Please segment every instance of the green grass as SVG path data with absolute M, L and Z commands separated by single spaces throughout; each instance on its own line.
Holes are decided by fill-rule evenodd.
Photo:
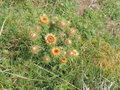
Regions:
M 120 39 L 119 33 L 120 15 L 120 0 L 106 0 L 100 1 L 100 6 L 94 9 L 90 8 L 86 9 L 82 16 L 77 15 L 75 11 L 77 10 L 77 4 L 71 0 L 21 0 L 23 1 L 15 0 L 2 0 L 0 3 L 0 27 L 1 25 L 0 31 L 1 35 L 0 36 L 0 90 L 6 89 L 11 90 L 17 89 L 20 90 L 76 90 L 88 88 L 96 90 L 101 90 L 101 88 L 109 88 L 112 90 L 119 90 L 120 88 Z M 53 26 L 50 23 L 46 25 L 40 23 L 40 19 L 43 14 L 47 15 L 50 21 L 53 21 L 54 17 L 58 17 L 59 19 L 57 23 L 62 20 L 69 21 L 72 23 L 63 29 L 57 25 Z M 67 55 L 61 55 L 57 57 L 51 55 L 50 49 L 55 47 L 59 47 L 64 50 L 67 51 L 75 49 L 79 52 L 79 56 L 75 57 L 71 57 Z M 49 33 L 53 33 L 57 38 L 57 43 L 54 45 L 47 45 L 44 39 L 45 35 Z M 37 45 L 40 47 L 40 51 L 36 54 L 32 53 L 30 49 L 33 45 Z M 75 28 L 79 31 L 74 35 L 70 35 L 67 33 L 70 26 Z M 38 36 L 37 40 L 31 40 L 29 36 L 30 32 L 37 32 Z M 70 38 L 73 42 L 71 46 L 67 45 L 64 43 L 67 38 Z M 43 56 L 49 56 L 51 61 L 48 63 L 44 62 Z M 66 57 L 69 61 L 66 63 L 61 63 L 60 60 L 62 57 Z M 40 26 L 42 30 L 36 31 L 35 26 Z M 60 33 L 65 32 L 67 37 L 61 37 Z M 77 36 L 81 36 L 81 40 L 77 40 Z M 116 33 L 111 32 L 113 29 Z M 108 23 L 112 21 L 112 24 Z

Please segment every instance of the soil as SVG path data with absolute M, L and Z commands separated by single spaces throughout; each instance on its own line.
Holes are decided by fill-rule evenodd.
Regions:
M 77 12 L 78 14 L 83 15 L 83 14 L 85 10 L 85 9 L 90 8 L 97 8 L 95 7 L 99 6 L 99 1 L 101 0 L 73 0 L 79 4 L 79 6 Z

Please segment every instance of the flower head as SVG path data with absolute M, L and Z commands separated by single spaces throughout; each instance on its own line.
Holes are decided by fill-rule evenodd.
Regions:
M 48 24 L 49 22 L 49 20 L 46 15 L 43 15 L 40 19 L 40 21 L 44 24 Z
M 78 56 L 79 54 L 77 50 L 71 50 L 73 51 L 69 51 L 68 54 L 70 56 Z
M 57 23 L 55 21 L 51 21 L 51 25 L 55 25 Z
M 60 62 L 61 60 L 61 63 L 66 63 L 67 62 L 67 58 L 63 57 L 65 58 L 61 58 Z
M 31 48 L 31 52 L 34 53 L 38 53 L 39 51 L 39 46 L 32 46 Z
M 40 26 L 36 26 L 35 28 L 37 31 L 41 29 L 41 27 Z
M 74 55 L 73 51 L 69 51 L 68 54 L 70 56 L 74 56 Z
M 59 56 L 61 51 L 60 50 L 58 47 L 54 47 L 56 48 L 52 48 L 51 51 L 52 55 L 57 56 Z
M 64 21 L 60 21 L 59 24 L 60 27 L 62 28 L 67 26 L 67 23 Z
M 33 39 L 37 39 L 37 33 L 35 32 L 31 32 L 30 34 L 30 38 Z
M 55 18 L 54 16 L 54 20 L 57 21 L 60 19 L 56 16 Z
M 76 36 L 78 37 L 76 39 L 80 41 L 81 40 L 82 40 L 80 36 Z
M 50 45 L 55 44 L 57 40 L 55 36 L 52 34 L 47 34 L 45 37 L 46 44 L 47 43 Z
M 65 37 L 67 35 L 63 32 L 61 32 L 58 34 L 62 37 Z
M 78 30 L 74 28 L 70 28 L 69 31 L 69 35 L 75 35 L 77 31 Z
M 49 56 L 44 56 L 43 59 L 44 61 L 49 63 L 50 61 L 50 60 Z
M 67 21 L 67 24 L 70 25 L 72 23 L 69 21 Z
M 61 52 L 64 54 L 62 55 L 66 55 L 66 51 Z
M 72 44 L 72 40 L 70 39 L 68 39 L 65 41 L 66 45 L 71 45 Z
M 72 51 L 74 56 L 78 56 L 79 54 L 80 53 L 76 50 L 74 50 Z

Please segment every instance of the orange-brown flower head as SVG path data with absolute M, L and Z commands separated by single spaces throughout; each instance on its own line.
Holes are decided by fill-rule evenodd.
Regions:
M 44 56 L 43 59 L 45 62 L 49 63 L 50 61 L 50 57 L 48 56 Z
M 69 50 L 68 55 L 72 57 L 73 55 L 74 57 L 74 54 L 71 50 L 70 52 Z
M 67 35 L 63 32 L 61 32 L 60 35 L 61 37 L 65 37 Z
M 38 53 L 39 51 L 39 46 L 32 46 L 31 48 L 31 52 L 34 53 Z
M 30 38 L 33 39 L 37 39 L 37 33 L 35 32 L 31 32 L 30 34 Z
M 60 27 L 63 28 L 67 26 L 67 23 L 64 21 L 60 21 L 59 24 Z
M 77 36 L 77 40 L 80 41 L 81 39 L 81 37 L 79 36 Z
M 72 45 L 72 40 L 70 39 L 68 39 L 65 41 L 66 45 Z
M 37 31 L 41 29 L 41 27 L 40 26 L 36 26 L 35 28 Z
M 63 57 L 64 58 L 61 58 L 60 62 L 63 63 L 67 63 L 67 58 Z
M 55 21 L 51 21 L 51 25 L 55 25 L 57 23 Z
M 55 34 L 54 36 L 51 32 L 49 35 L 48 33 L 45 37 L 45 40 L 47 44 L 52 45 L 56 43 L 57 41 L 56 36 L 55 38 Z
M 56 47 L 51 49 L 51 54 L 55 56 L 59 56 L 61 52 L 60 49 L 61 48 Z
M 49 22 L 49 20 L 47 16 L 45 15 L 43 15 L 40 19 L 40 21 L 44 24 L 48 24 Z
M 77 33 L 77 29 L 73 28 L 70 28 L 68 32 L 69 35 L 75 35 Z

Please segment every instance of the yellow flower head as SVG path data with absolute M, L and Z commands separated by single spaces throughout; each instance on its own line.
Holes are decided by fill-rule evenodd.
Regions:
M 60 62 L 61 60 L 61 63 L 66 63 L 67 62 L 67 58 L 63 57 L 65 58 L 61 58 Z
M 57 40 L 55 36 L 54 35 L 50 33 L 51 34 L 47 34 L 45 38 L 46 43 L 48 43 L 50 45 L 55 44 Z
M 52 55 L 57 56 L 59 56 L 61 51 L 60 50 L 58 47 L 54 47 L 56 48 L 52 48 L 51 51 Z
M 49 22 L 49 20 L 46 15 L 43 15 L 40 19 L 40 21 L 44 24 L 48 24 Z

